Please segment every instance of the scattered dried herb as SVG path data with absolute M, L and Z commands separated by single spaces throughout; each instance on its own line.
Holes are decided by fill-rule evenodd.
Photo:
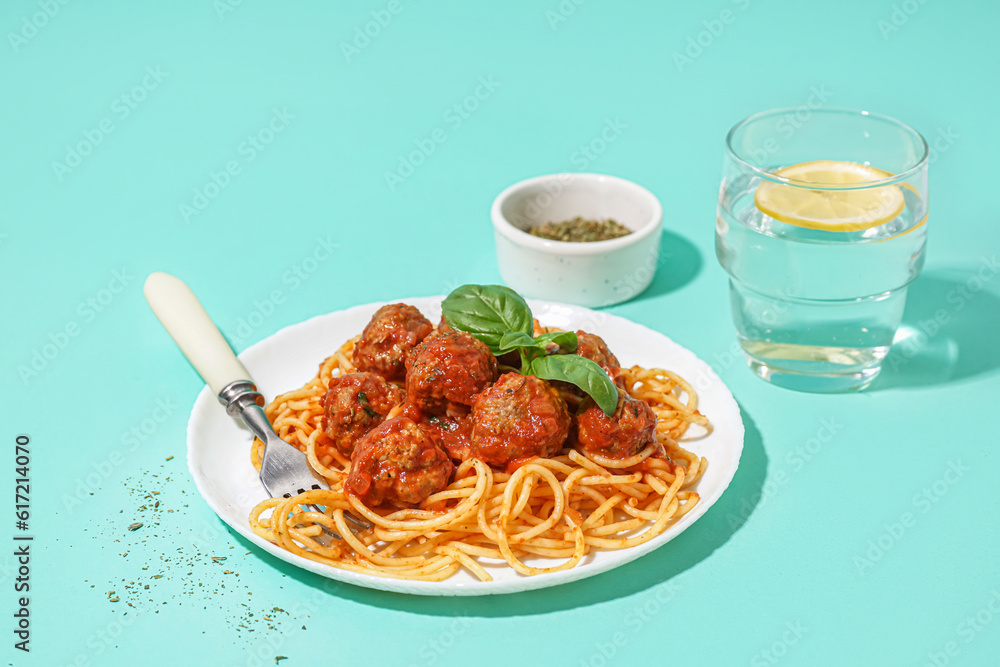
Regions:
M 359 403 L 370 418 L 379 418 L 382 416 L 378 413 L 371 407 L 365 392 L 358 392 L 358 399 Z
M 630 229 L 612 219 L 598 220 L 585 219 L 578 216 L 571 220 L 560 222 L 549 222 L 542 225 L 536 225 L 527 230 L 529 234 L 546 239 L 567 242 L 591 242 L 608 240 L 625 236 L 631 233 Z

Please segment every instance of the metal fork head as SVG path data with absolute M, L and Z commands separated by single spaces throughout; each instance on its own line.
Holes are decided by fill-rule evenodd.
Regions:
M 287 498 L 304 493 L 309 490 L 329 489 L 327 482 L 316 474 L 308 464 L 302 452 L 279 437 L 271 430 L 271 437 L 264 441 L 265 445 L 260 477 L 265 488 L 272 497 L 282 497 Z M 368 523 L 354 516 L 349 512 L 344 512 L 344 519 L 361 529 L 367 529 L 371 527 Z M 316 504 L 301 505 L 308 510 L 324 513 L 326 508 Z M 336 532 L 324 527 L 324 531 L 337 539 L 343 539 Z
M 278 436 L 273 429 L 262 408 L 264 401 L 254 385 L 247 381 L 237 381 L 226 386 L 219 394 L 219 400 L 227 406 L 227 411 L 231 416 L 239 417 L 264 444 L 264 452 L 260 473 L 261 482 L 270 496 L 288 498 L 312 490 L 329 489 L 327 482 L 312 470 L 301 451 Z M 371 528 L 367 523 L 345 511 L 345 518 L 361 528 Z M 302 505 L 307 510 L 323 513 L 325 509 L 318 505 Z M 342 539 L 340 535 L 324 527 L 324 531 L 337 539 Z

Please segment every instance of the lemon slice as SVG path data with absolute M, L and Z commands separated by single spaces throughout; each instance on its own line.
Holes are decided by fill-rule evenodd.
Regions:
M 873 167 L 850 162 L 826 160 L 800 163 L 777 170 L 774 174 L 796 182 L 822 184 L 824 190 L 815 190 L 781 183 L 763 182 L 755 192 L 755 205 L 761 212 L 781 222 L 812 229 L 843 232 L 863 230 L 879 226 L 891 221 L 901 214 L 905 205 L 903 193 L 897 185 L 889 185 L 864 189 L 848 189 L 863 183 L 882 180 L 895 174 Z

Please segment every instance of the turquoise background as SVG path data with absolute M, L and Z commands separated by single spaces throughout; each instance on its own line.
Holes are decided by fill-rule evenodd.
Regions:
M 5 510 L 0 551 L 0 657 L 14 665 L 215 664 L 352 664 L 539 664 L 844 665 L 996 665 L 1000 644 L 1000 540 L 996 452 L 1000 307 L 995 155 L 999 146 L 997 4 L 896 1 L 787 4 L 749 0 L 698 3 L 529 1 L 476 3 L 414 1 L 342 3 L 186 2 L 162 5 L 15 0 L 0 8 L 0 241 L 4 499 L 12 506 L 15 435 L 31 436 L 31 654 L 13 650 L 13 509 Z M 728 492 L 700 521 L 665 548 L 611 573 L 552 589 L 492 598 L 419 598 L 338 585 L 275 560 L 228 531 L 197 494 L 184 462 L 186 417 L 201 384 L 142 300 L 141 283 L 154 270 L 170 271 L 188 281 L 238 350 L 310 316 L 366 302 L 442 293 L 461 283 L 498 281 L 488 209 L 496 193 L 521 178 L 565 170 L 606 172 L 642 183 L 664 202 L 666 229 L 659 273 L 646 294 L 608 310 L 663 332 L 713 365 L 741 404 L 748 433 L 741 466 Z M 876 110 L 913 124 L 932 143 L 930 242 L 926 270 L 912 286 L 905 322 L 921 334 L 895 349 L 878 384 L 859 395 L 807 395 L 770 387 L 734 358 L 726 278 L 713 257 L 713 223 L 725 132 L 755 110 L 812 103 Z M 390 188 L 384 175 L 440 127 L 446 139 L 406 179 Z M 611 121 L 625 127 L 598 155 L 580 153 Z M 355 52 L 344 51 L 374 16 L 389 22 Z M 479 107 L 465 119 L 451 111 L 483 81 Z M 197 214 L 183 212 L 213 180 L 224 184 Z M 258 150 L 245 141 L 271 124 L 280 129 Z M 88 140 L 97 145 L 78 161 L 67 152 Z

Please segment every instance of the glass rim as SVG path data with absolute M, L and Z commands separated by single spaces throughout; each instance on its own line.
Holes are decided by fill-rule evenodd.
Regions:
M 912 134 L 920 140 L 920 144 L 923 148 L 923 153 L 914 165 L 903 171 L 890 177 L 856 184 L 816 183 L 787 178 L 748 163 L 733 149 L 732 140 L 737 130 L 755 120 L 767 116 L 801 111 L 802 106 L 781 107 L 758 112 L 744 118 L 735 124 L 726 135 L 726 151 L 731 158 L 751 171 L 764 180 L 793 187 L 816 190 L 863 190 L 891 185 L 908 180 L 911 176 L 927 166 L 929 159 L 929 147 L 921 133 L 911 126 L 893 117 L 865 110 L 845 107 L 824 107 L 816 109 L 810 109 L 810 113 L 828 114 L 832 113 L 868 117 L 886 122 Z

